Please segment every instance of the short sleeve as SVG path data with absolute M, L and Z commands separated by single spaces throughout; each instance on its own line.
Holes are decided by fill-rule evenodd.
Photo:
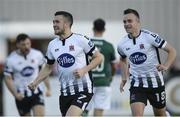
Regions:
M 8 76 L 13 74 L 13 66 L 11 65 L 13 65 L 10 60 L 11 59 L 7 59 L 5 63 L 4 70 L 4 75 L 7 76 L 8 74 Z
M 166 45 L 168 43 L 157 34 L 151 33 L 150 36 L 149 40 L 152 45 L 158 48 L 164 48 Z
M 87 38 L 89 37 L 83 36 L 85 37 L 81 40 L 82 42 L 83 49 L 86 54 L 92 56 L 95 52 L 96 51 L 98 50 L 95 46 L 91 39 Z
M 124 54 L 122 47 L 121 49 L 120 43 L 117 48 L 117 50 L 119 54 L 122 58 L 126 58 L 125 52 Z
M 55 60 L 52 53 L 51 48 L 51 44 L 49 44 L 47 50 L 45 58 L 47 59 L 47 64 L 54 64 Z
M 39 66 L 41 66 L 45 63 L 45 59 L 42 53 L 40 51 L 39 53 L 39 59 L 38 57 L 39 61 Z

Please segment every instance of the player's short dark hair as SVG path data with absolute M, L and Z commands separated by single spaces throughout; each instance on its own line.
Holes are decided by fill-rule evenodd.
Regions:
M 24 33 L 20 33 L 16 38 L 16 43 L 18 43 L 27 39 L 28 38 L 30 37 L 28 35 Z
M 93 23 L 93 29 L 97 31 L 104 31 L 105 29 L 105 24 L 106 24 L 104 20 L 100 18 L 96 19 Z
M 64 11 L 58 11 L 53 15 L 55 16 L 59 15 L 63 15 L 68 21 L 69 23 L 70 21 L 70 28 L 72 26 L 73 22 L 73 17 L 71 13 Z
M 129 9 L 124 10 L 124 15 L 132 13 L 133 14 L 136 16 L 137 16 L 138 19 L 140 19 L 139 13 L 135 10 L 133 9 L 127 8 Z

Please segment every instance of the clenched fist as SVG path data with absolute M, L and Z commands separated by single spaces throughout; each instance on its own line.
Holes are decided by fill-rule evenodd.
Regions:
M 37 85 L 33 82 L 29 84 L 28 87 L 30 90 L 34 91 L 36 89 Z

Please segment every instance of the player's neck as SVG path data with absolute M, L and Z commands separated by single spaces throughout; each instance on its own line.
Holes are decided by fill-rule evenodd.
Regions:
M 72 34 L 72 32 L 70 31 L 66 31 L 68 32 L 63 33 L 65 34 L 59 35 L 61 40 L 63 40 L 71 36 Z
M 140 30 L 137 30 L 132 33 L 129 33 L 129 34 L 131 38 L 135 38 L 139 36 L 141 32 Z
M 17 51 L 18 54 L 26 58 L 27 56 L 30 52 L 30 50 L 26 52 L 22 52 L 19 48 Z
M 96 33 L 98 32 L 94 33 L 94 37 L 102 37 L 103 35 L 102 31 L 101 33 L 99 32 L 100 33 Z

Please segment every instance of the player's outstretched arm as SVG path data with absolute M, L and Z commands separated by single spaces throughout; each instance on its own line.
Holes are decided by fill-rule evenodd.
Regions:
M 52 71 L 52 69 L 53 65 L 46 64 L 41 70 L 38 76 L 33 82 L 28 85 L 28 88 L 32 90 L 35 90 L 38 84 L 40 83 L 48 77 Z

